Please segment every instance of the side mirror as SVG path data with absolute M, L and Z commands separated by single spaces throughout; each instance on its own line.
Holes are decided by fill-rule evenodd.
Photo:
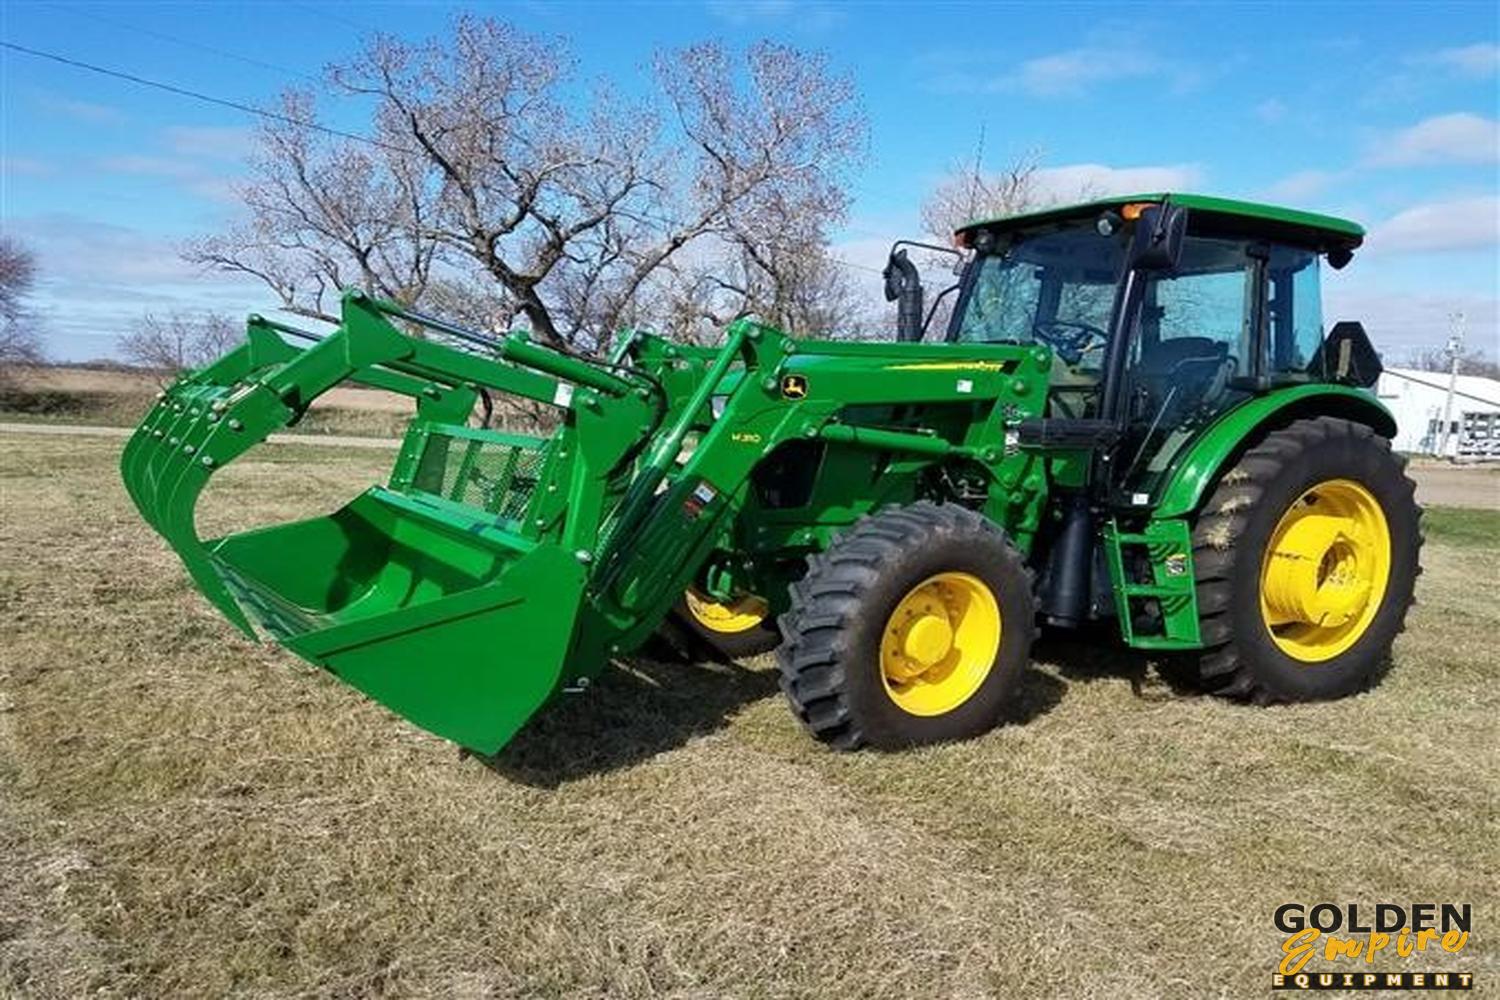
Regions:
M 924 291 L 916 265 L 910 259 L 905 249 L 894 249 L 883 272 L 885 299 L 897 303 L 897 340 L 902 341 L 919 341 L 922 337 L 922 322 Z
M 1340 321 L 1333 326 L 1309 361 L 1308 370 L 1321 376 L 1324 380 L 1366 388 L 1374 388 L 1384 368 L 1361 323 L 1354 321 Z
M 1147 271 L 1170 271 L 1176 267 L 1180 259 L 1188 218 L 1188 211 L 1180 206 L 1165 203 L 1146 207 L 1142 210 L 1138 219 L 1130 251 L 1130 264 L 1132 268 Z
M 885 299 L 890 303 L 898 300 L 909 284 L 919 280 L 915 265 L 910 261 L 907 252 L 903 249 L 892 250 L 882 274 Z

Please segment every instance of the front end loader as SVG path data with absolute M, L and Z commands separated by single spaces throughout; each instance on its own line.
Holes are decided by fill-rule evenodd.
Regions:
M 839 748 L 899 746 L 972 736 L 994 725 L 1017 686 L 1037 627 L 1112 623 L 1127 646 L 1195 655 L 1205 687 L 1259 703 L 1342 696 L 1375 680 L 1410 601 L 1420 539 L 1410 483 L 1389 448 L 1392 419 L 1368 392 L 1380 365 L 1357 323 L 1322 329 L 1317 282 L 1321 264 L 1344 266 L 1362 232 L 1343 220 L 1222 199 L 1162 194 L 1112 199 L 971 225 L 958 233 L 962 270 L 947 330 L 924 329 L 923 292 L 904 250 L 894 252 L 886 286 L 902 317 L 894 339 L 870 342 L 804 340 L 747 319 L 731 324 L 718 348 L 690 347 L 631 330 L 601 360 L 533 343 L 522 332 L 492 338 L 351 290 L 337 330 L 323 338 L 253 315 L 242 347 L 171 385 L 133 434 L 121 458 L 125 486 L 144 517 L 177 552 L 200 591 L 246 634 L 272 639 L 425 729 L 482 754 L 494 754 L 538 711 L 675 622 L 735 656 L 776 648 L 783 692 L 811 734 Z M 211 539 L 198 538 L 193 511 L 209 478 L 346 381 L 410 396 L 415 410 L 390 476 L 328 515 Z M 495 393 L 552 410 L 557 430 L 543 439 L 488 427 Z

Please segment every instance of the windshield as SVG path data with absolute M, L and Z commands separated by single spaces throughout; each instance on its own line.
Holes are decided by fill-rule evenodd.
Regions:
M 1060 341 L 1084 345 L 1105 340 L 1117 282 L 1125 256 L 1123 237 L 1102 237 L 1091 227 L 1028 236 L 1023 234 L 998 252 L 980 255 L 973 263 L 948 331 L 948 341 L 1028 343 L 1040 341 L 1054 346 Z

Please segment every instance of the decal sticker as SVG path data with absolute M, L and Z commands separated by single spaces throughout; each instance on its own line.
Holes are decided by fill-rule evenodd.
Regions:
M 683 503 L 683 511 L 691 519 L 696 519 L 701 515 L 705 507 L 713 501 L 718 495 L 718 491 L 705 480 L 700 480 Z
M 967 361 L 965 362 L 925 362 L 900 364 L 889 366 L 886 370 L 905 371 L 961 371 L 984 372 L 1005 372 L 1015 369 L 1016 361 Z

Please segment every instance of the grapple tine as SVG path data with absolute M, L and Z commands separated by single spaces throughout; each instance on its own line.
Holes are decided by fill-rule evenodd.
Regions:
M 164 470 L 171 466 L 177 448 L 190 447 L 196 450 L 203 444 L 209 429 L 194 430 L 206 416 L 210 425 L 221 418 L 231 394 L 250 377 L 267 373 L 297 357 L 302 352 L 275 335 L 260 316 L 252 316 L 247 327 L 247 342 L 203 370 L 186 373 L 163 392 L 130 439 L 121 457 L 121 472 L 127 491 L 149 524 L 160 526 L 162 515 L 162 487 Z

